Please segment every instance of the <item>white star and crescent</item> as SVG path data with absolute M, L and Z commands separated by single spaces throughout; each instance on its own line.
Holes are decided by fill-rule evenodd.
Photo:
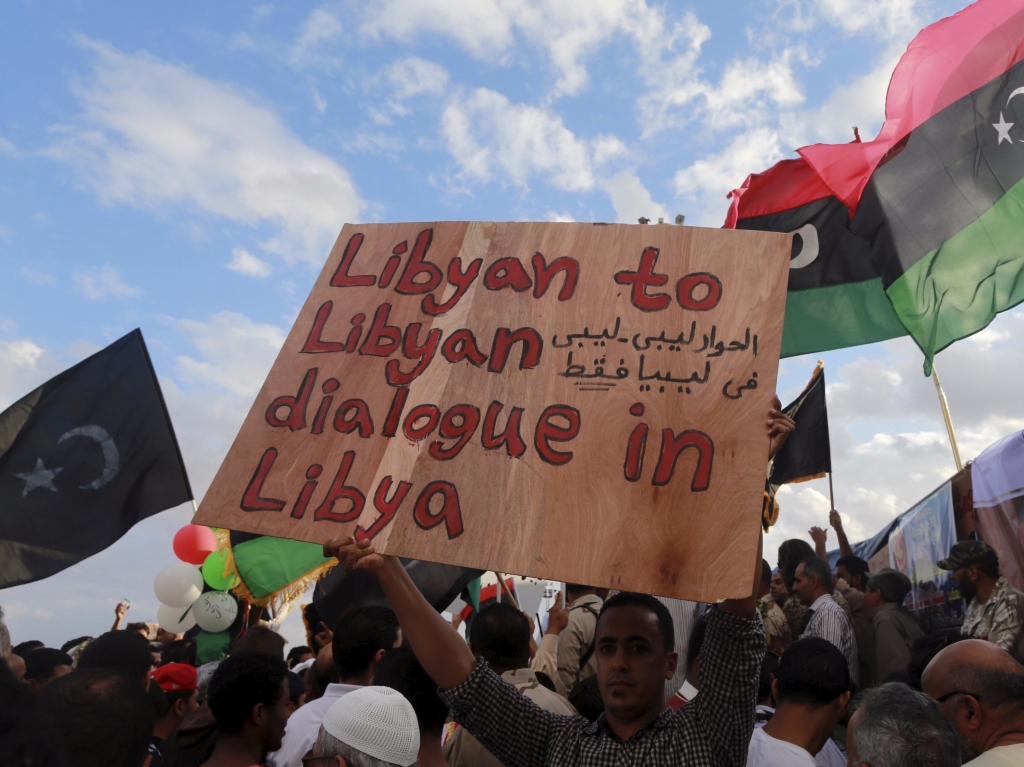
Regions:
M 112 438 L 102 427 L 95 425 L 88 425 L 74 428 L 66 432 L 57 440 L 58 444 L 73 437 L 80 436 L 90 438 L 100 445 L 104 458 L 104 467 L 101 475 L 88 484 L 79 485 L 80 489 L 98 489 L 112 480 L 119 470 L 119 452 Z M 26 482 L 21 497 L 38 488 L 44 488 L 57 493 L 58 489 L 53 483 L 54 478 L 62 471 L 63 467 L 46 468 L 40 456 L 33 471 L 21 473 L 14 473 L 14 476 Z
M 991 125 L 998 131 L 998 146 L 1005 140 L 1012 144 L 1012 140 L 1009 134 L 1009 130 L 1015 123 L 1007 123 L 1001 110 L 1000 115 L 1000 121 Z

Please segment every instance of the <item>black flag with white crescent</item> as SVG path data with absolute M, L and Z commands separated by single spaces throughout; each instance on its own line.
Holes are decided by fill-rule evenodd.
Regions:
M 161 511 L 188 501 L 193 497 L 169 416 L 140 331 L 136 330 L 50 380 L 0 414 L 0 589 L 46 578 L 110 546 L 138 522 Z

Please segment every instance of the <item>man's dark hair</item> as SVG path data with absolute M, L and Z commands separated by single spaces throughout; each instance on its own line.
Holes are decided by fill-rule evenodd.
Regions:
M 268 627 L 258 624 L 249 628 L 246 633 L 237 638 L 230 651 L 231 654 L 257 653 L 271 655 L 283 660 L 284 654 L 285 638 Z
M 673 620 L 666 606 L 651 595 L 628 592 L 619 592 L 604 602 L 599 617 L 608 611 L 620 607 L 638 607 L 654 613 L 663 642 L 663 651 L 667 653 L 675 651 L 675 634 Z
M 761 579 L 762 583 L 769 586 L 772 578 L 772 569 L 766 559 L 762 559 L 762 564 Z
M 782 656 L 775 676 L 778 683 L 778 702 L 788 701 L 819 706 L 829 703 L 852 688 L 848 665 L 844 656 L 833 644 L 821 638 L 804 638 L 793 643 Z
M 12 653 L 24 659 L 26 655 L 36 649 L 45 647 L 44 643 L 38 640 L 28 640 L 12 647 Z
M 853 742 L 858 764 L 885 765 L 899 765 L 909 767 L 957 767 L 961 764 L 959 739 L 953 728 L 944 718 L 937 701 L 901 683 L 888 683 L 862 693 L 856 701 L 857 710 L 864 712 L 853 732 Z
M 692 668 L 695 662 L 700 656 L 706 633 L 707 625 L 702 616 L 699 616 L 695 622 L 690 636 L 687 648 L 686 661 L 688 670 Z
M 239 655 L 233 654 L 220 663 L 210 682 L 207 698 L 209 707 L 221 732 L 236 733 L 241 731 L 247 719 L 257 704 L 261 703 L 268 707 L 275 705 L 288 670 L 284 660 L 268 654 L 246 653 Z
M 126 624 L 124 631 L 144 632 L 147 638 L 149 637 L 149 626 L 144 622 L 134 622 Z
M 195 640 L 182 639 L 171 642 L 162 652 L 161 666 L 171 663 L 184 663 L 190 665 L 195 665 L 197 646 Z
M 68 767 L 138 767 L 146 753 L 155 722 L 154 710 L 148 695 L 139 685 L 137 678 L 109 668 L 79 669 L 44 686 L 37 697 L 38 708 L 45 727 Z
M 469 629 L 469 640 L 474 650 L 492 666 L 502 669 L 517 669 L 529 666 L 530 638 L 529 623 L 525 615 L 508 602 L 492 604 L 484 608 L 474 617 Z
M 286 657 L 286 661 L 292 670 L 300 661 L 298 660 L 302 655 L 313 654 L 312 650 L 307 646 L 298 646 L 290 649 Z
M 51 648 L 41 647 L 30 652 L 23 656 L 26 666 L 24 678 L 42 683 L 51 679 L 57 666 L 64 665 L 73 667 L 74 663 L 72 658 L 62 651 Z
M 154 683 L 149 686 L 147 692 L 154 709 L 155 718 L 158 720 L 167 714 L 171 705 L 167 695 L 158 684 Z
M 789 539 L 781 543 L 778 550 L 778 559 L 779 569 L 782 574 L 787 590 L 792 591 L 797 566 L 805 559 L 814 555 L 814 551 L 807 542 L 799 539 Z
M 399 624 L 394 612 L 389 608 L 381 606 L 366 606 L 354 609 L 340 618 L 334 630 L 332 645 L 332 655 L 342 681 L 361 675 L 367 671 L 377 652 L 382 649 L 386 651 L 393 649 L 398 638 Z
M 822 588 L 827 592 L 832 592 L 832 572 L 827 561 L 821 559 L 815 556 L 810 556 L 799 562 L 804 568 L 804 573 L 806 578 L 817 577 Z
M 404 645 L 385 654 L 376 667 L 373 681 L 374 685 L 385 686 L 393 689 L 402 694 L 412 706 L 416 714 L 420 731 L 433 735 L 440 735 L 448 716 L 448 707 L 438 695 L 438 686 L 423 669 L 410 646 Z
M 775 653 L 771 651 L 766 651 L 761 664 L 759 680 L 758 697 L 759 702 L 770 698 L 772 693 L 771 688 L 771 684 L 773 677 L 777 674 L 780 663 L 780 657 Z
M 60 647 L 61 651 L 67 652 L 72 649 L 82 644 L 82 643 L 92 639 L 90 636 L 82 636 L 66 642 Z
M 194 690 L 180 690 L 164 691 L 164 694 L 171 707 L 179 700 L 188 700 L 198 691 Z M 160 685 L 152 684 L 151 686 L 158 686 Z
M 575 685 L 568 695 L 568 700 L 576 709 L 579 714 L 591 722 L 595 722 L 604 711 L 604 702 L 600 693 L 598 675 L 591 675 Z
M 101 635 L 88 644 L 79 656 L 77 668 L 82 669 L 104 668 L 118 670 L 137 680 L 147 676 L 153 664 L 153 660 L 148 641 L 138 633 L 125 631 L 111 631 Z
M 0 765 L 15 767 L 66 767 L 61 761 L 47 729 L 33 704 L 35 695 L 31 687 L 16 679 L 4 658 L 0 657 Z
M 854 555 L 848 555 L 839 558 L 835 565 L 844 567 L 852 578 L 860 577 L 862 586 L 865 584 L 869 576 L 869 567 L 867 562 L 863 559 Z M 848 584 L 852 587 L 854 583 Z
M 879 591 L 884 602 L 889 603 L 903 604 L 909 590 L 906 583 L 900 575 L 894 572 L 882 572 L 873 575 L 867 580 L 866 591 Z

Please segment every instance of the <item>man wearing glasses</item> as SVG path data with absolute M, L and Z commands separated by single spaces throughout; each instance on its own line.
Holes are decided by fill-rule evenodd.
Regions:
M 1024 668 L 1006 651 L 987 641 L 972 639 L 953 644 L 940 651 L 928 665 L 922 676 L 922 691 L 939 702 L 943 716 L 950 722 L 959 735 L 965 767 L 1007 767 L 1011 765 L 1024 765 Z

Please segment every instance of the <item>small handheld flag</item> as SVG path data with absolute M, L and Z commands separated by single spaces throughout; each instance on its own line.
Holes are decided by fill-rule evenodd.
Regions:
M 42 385 L 0 414 L 0 589 L 46 578 L 110 546 L 139 521 L 193 498 L 174 432 L 141 332 L 137 329 Z

